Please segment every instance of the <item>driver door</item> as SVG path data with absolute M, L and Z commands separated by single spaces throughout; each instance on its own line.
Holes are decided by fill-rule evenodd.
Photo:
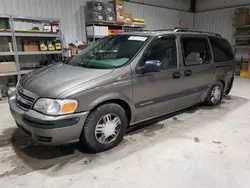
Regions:
M 146 61 L 151 60 L 158 60 L 162 63 L 160 72 L 154 72 L 143 74 L 137 73 L 133 79 L 132 77 L 133 85 L 133 92 L 135 107 L 137 112 L 135 116 L 137 122 L 149 118 L 165 114 L 175 110 L 184 106 L 185 101 L 179 101 L 177 96 L 181 94 L 182 89 L 181 78 L 180 80 L 181 75 L 179 65 L 179 59 L 177 53 L 177 40 L 175 36 L 171 36 L 160 36 L 153 41 L 145 51 L 141 59 L 138 64 L 138 67 L 143 67 Z

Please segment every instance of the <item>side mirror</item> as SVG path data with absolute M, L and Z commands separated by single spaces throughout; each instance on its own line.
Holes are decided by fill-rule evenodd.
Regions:
M 189 53 L 187 57 L 185 59 L 185 65 L 190 66 L 200 64 L 202 64 L 202 59 L 200 57 L 200 53 L 196 52 L 193 52 Z
M 158 60 L 150 60 L 146 61 L 144 66 L 140 68 L 139 67 L 139 72 L 143 74 L 151 72 L 160 72 L 161 70 L 161 62 Z

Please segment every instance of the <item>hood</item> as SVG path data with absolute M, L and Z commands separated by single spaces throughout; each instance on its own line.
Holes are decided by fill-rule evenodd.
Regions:
M 65 91 L 80 84 L 82 84 L 95 79 L 103 76 L 112 72 L 114 70 L 108 69 L 91 69 L 73 66 L 61 63 L 59 63 L 52 66 L 34 71 L 26 76 L 20 80 L 20 85 L 25 89 L 41 97 L 45 97 L 56 98 L 60 94 Z

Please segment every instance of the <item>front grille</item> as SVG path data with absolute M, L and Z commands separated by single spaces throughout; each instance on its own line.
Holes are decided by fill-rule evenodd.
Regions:
M 32 106 L 35 100 L 35 99 L 26 95 L 18 90 L 16 96 L 16 100 L 17 106 L 26 111 L 30 109 Z
M 18 90 L 18 95 L 27 100 L 33 103 L 34 101 L 34 99 L 26 95 L 25 95 L 19 91 Z

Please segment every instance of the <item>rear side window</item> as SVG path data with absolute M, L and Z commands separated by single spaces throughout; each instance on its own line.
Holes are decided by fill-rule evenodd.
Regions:
M 234 58 L 234 56 L 231 45 L 230 46 L 229 42 L 221 38 L 211 37 L 210 36 L 210 40 L 214 57 L 214 62 L 221 62 L 232 61 Z
M 191 66 L 196 65 L 205 64 L 210 62 L 210 53 L 208 41 L 206 38 L 198 37 L 184 37 L 182 38 L 182 42 L 184 57 L 184 64 L 187 66 Z

